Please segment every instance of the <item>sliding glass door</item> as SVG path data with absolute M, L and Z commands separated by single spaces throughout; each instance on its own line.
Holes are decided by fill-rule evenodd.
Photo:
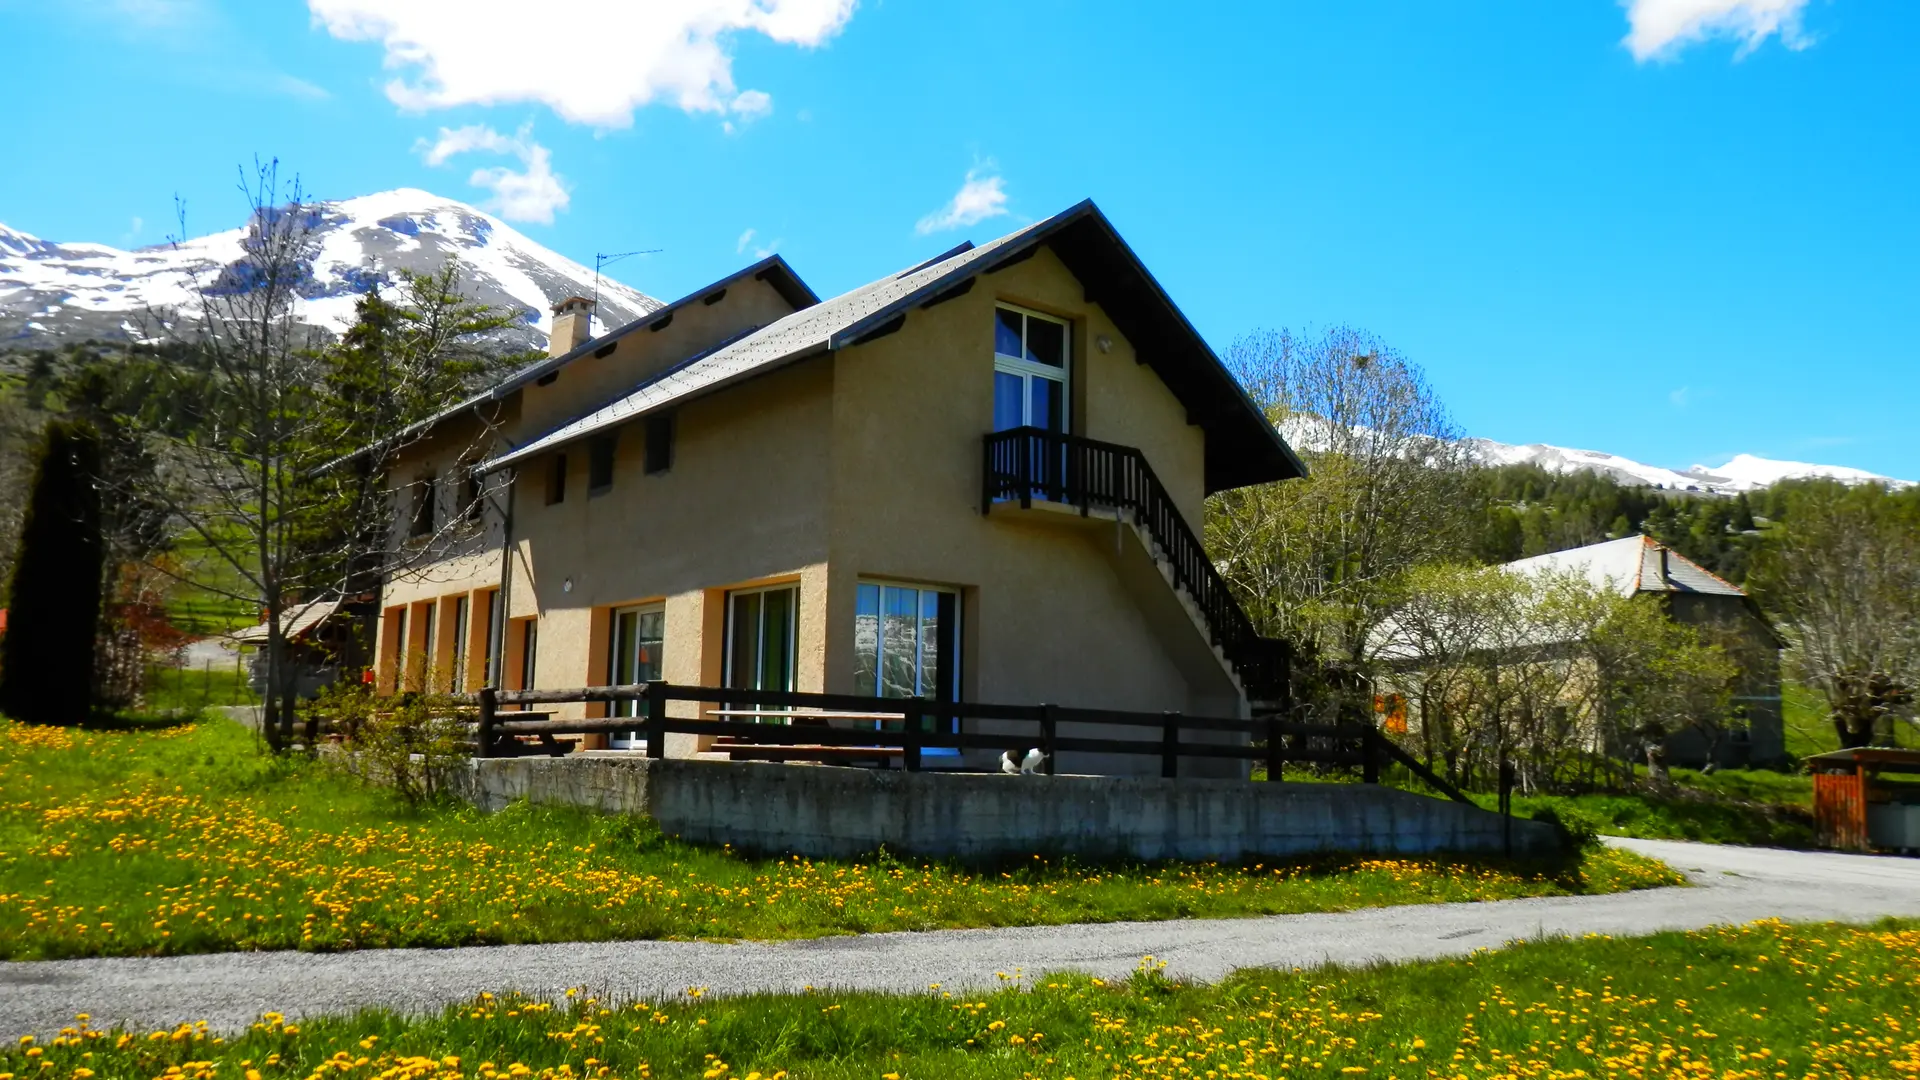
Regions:
M 760 589 L 734 591 L 728 594 L 726 675 L 725 684 L 730 688 L 791 691 L 795 685 L 798 586 L 787 585 Z M 777 722 L 786 722 L 786 717 L 769 717 Z

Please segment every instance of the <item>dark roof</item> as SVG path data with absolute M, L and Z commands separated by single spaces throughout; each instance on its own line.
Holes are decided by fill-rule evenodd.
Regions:
M 606 333 L 586 341 L 566 353 L 527 365 L 485 390 L 403 429 L 390 439 L 354 451 L 319 467 L 321 472 L 358 457 L 378 447 L 402 442 L 422 434 L 453 416 L 485 404 L 498 401 L 586 355 L 598 352 L 639 329 L 660 323 L 688 305 L 712 297 L 740 281 L 756 279 L 764 281 L 797 311 L 820 303 L 817 296 L 779 255 L 775 254 L 743 268 Z
M 825 301 L 652 376 L 617 399 L 478 467 L 489 472 L 685 399 L 706 393 L 823 351 L 847 347 L 897 328 L 915 307 L 934 302 L 980 275 L 1020 261 L 1049 245 L 1173 393 L 1186 407 L 1189 421 L 1203 428 L 1206 436 L 1205 485 L 1208 492 L 1305 475 L 1305 467 L 1094 204 L 1086 200 L 1060 214 L 979 246 L 963 245 L 929 261 Z

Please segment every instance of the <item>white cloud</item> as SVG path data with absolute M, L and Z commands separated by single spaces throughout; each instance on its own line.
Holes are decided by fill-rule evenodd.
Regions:
M 1668 396 L 1671 404 L 1677 408 L 1685 408 L 1690 404 L 1691 388 L 1686 385 L 1669 392 Z
M 752 245 L 758 231 L 753 228 L 748 228 L 739 237 L 736 244 L 736 253 L 746 253 L 751 244 L 754 257 L 759 260 L 767 258 L 776 252 L 782 240 L 778 238 L 764 245 Z
M 556 211 L 564 210 L 571 200 L 561 177 L 552 171 L 550 150 L 530 139 L 531 126 L 524 126 L 513 136 L 506 136 L 486 125 L 471 125 L 455 129 L 442 128 L 437 139 L 429 144 L 424 138 L 415 145 L 427 165 L 440 166 L 456 155 L 477 152 L 509 155 L 518 158 L 526 168 L 522 172 L 503 166 L 476 169 L 469 177 L 469 184 L 492 191 L 494 196 L 483 205 L 508 220 L 551 224 Z
M 748 228 L 742 233 L 737 242 L 736 247 L 736 253 L 743 253 L 751 242 L 756 234 L 756 230 L 752 228 Z
M 1735 38 L 1741 42 L 1737 56 L 1745 56 L 1775 34 L 1790 49 L 1804 49 L 1812 43 L 1802 30 L 1801 16 L 1809 0 L 1620 0 L 1626 9 L 1630 30 L 1622 42 L 1639 62 L 1669 58 L 1689 45 L 1713 38 Z
M 626 127 L 635 109 L 661 98 L 687 111 L 755 116 L 767 113 L 772 99 L 762 91 L 736 89 L 727 39 L 740 32 L 759 33 L 778 43 L 814 47 L 831 38 L 853 15 L 855 0 L 581 0 L 560 8 L 515 0 L 307 0 L 315 23 L 339 39 L 380 41 L 388 67 L 401 72 L 385 87 L 391 101 L 414 110 L 525 101 L 545 103 L 565 120 L 605 127 Z
M 991 162 L 969 170 L 960 189 L 943 209 L 920 219 L 915 229 L 920 235 L 971 225 L 988 218 L 1007 214 L 1007 197 L 1001 176 L 981 174 L 992 169 Z

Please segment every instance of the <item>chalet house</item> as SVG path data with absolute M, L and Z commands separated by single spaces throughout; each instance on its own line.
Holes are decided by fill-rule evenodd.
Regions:
M 670 683 L 1241 716 L 1282 677 L 1274 642 L 1257 637 L 1197 541 L 1209 493 L 1300 476 L 1304 467 L 1097 208 L 1089 202 L 980 246 L 968 245 L 823 301 L 776 255 L 599 337 L 589 338 L 590 301 L 571 297 L 556 306 L 550 357 L 407 433 L 394 461 L 396 542 L 416 546 L 411 569 L 382 583 L 376 674 L 382 689 L 586 686 L 666 680 Z M 1065 771 L 1154 769 L 1151 758 L 1063 759 Z M 587 748 L 636 746 L 637 739 L 588 737 Z M 675 735 L 670 754 L 695 753 L 703 740 Z M 558 716 L 594 715 L 607 706 L 573 705 Z
M 1532 575 L 1577 574 L 1623 595 L 1658 599 L 1673 620 L 1703 628 L 1730 654 L 1739 671 L 1732 701 L 1735 715 L 1728 731 L 1732 738 L 1717 748 L 1718 765 L 1777 765 L 1786 761 L 1780 668 L 1781 639 L 1747 592 L 1650 537 L 1636 535 L 1505 564 L 1510 571 Z M 1710 747 L 1698 732 L 1686 731 L 1668 740 L 1667 759 L 1672 764 L 1693 767 L 1705 766 Z

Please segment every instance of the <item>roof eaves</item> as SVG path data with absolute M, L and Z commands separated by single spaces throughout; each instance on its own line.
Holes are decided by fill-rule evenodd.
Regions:
M 770 364 L 760 365 L 638 409 L 607 416 L 594 423 L 594 418 L 633 396 L 754 335 L 766 327 L 754 327 L 651 375 L 586 412 L 578 415 L 505 454 L 476 463 L 472 471 L 479 476 L 495 472 L 558 446 L 569 444 L 596 432 L 646 416 L 670 405 L 715 391 L 762 373 L 772 367 L 786 364 L 824 350 L 824 344 L 795 351 Z
M 818 303 L 820 299 L 780 254 L 773 254 L 648 312 L 637 319 L 587 341 L 564 354 L 530 364 L 483 391 L 401 430 L 389 439 L 369 444 L 320 466 L 317 472 L 324 472 L 363 455 L 420 434 L 454 416 L 488 402 L 501 400 L 535 381 L 646 326 L 654 325 L 687 305 L 748 278 L 764 281 L 799 311 Z

